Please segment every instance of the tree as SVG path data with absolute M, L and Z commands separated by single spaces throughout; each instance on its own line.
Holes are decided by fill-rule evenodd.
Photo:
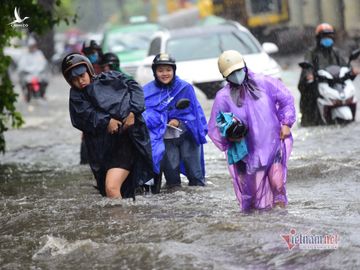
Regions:
M 5 145 L 4 132 L 10 127 L 17 128 L 21 126 L 24 122 L 20 113 L 16 111 L 15 104 L 18 96 L 15 92 L 11 81 L 9 77 L 8 70 L 11 61 L 10 57 L 4 55 L 4 48 L 10 44 L 10 39 L 17 36 L 21 36 L 21 30 L 25 30 L 39 34 L 41 34 L 48 30 L 51 30 L 53 26 L 63 20 L 68 24 L 68 19 L 59 17 L 56 14 L 52 14 L 52 10 L 49 6 L 43 7 L 38 1 L 28 0 L 20 0 L 14 1 L 10 0 L 6 0 L 1 2 L 0 15 L 0 152 L 4 153 L 6 144 Z M 15 24 L 9 24 L 15 20 L 14 11 L 15 7 L 20 14 L 20 18 L 23 19 L 27 16 L 30 17 L 21 23 Z M 57 6 L 61 6 L 61 0 L 52 1 Z M 76 20 L 76 14 L 75 16 L 73 20 Z
M 43 52 L 45 56 L 48 60 L 50 60 L 54 53 L 54 35 L 55 33 L 53 28 L 52 28 L 41 36 L 40 35 L 39 42 L 39 47 Z M 50 12 L 51 16 L 53 14 L 54 4 L 55 4 L 55 0 L 38 0 L 38 2 L 46 11 Z

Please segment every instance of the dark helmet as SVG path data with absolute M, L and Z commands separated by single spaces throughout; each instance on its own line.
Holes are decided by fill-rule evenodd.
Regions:
M 175 73 L 176 67 L 176 63 L 174 58 L 172 58 L 169 54 L 163 53 L 159 53 L 161 54 L 157 54 L 153 60 L 152 67 L 152 69 L 155 75 L 155 70 L 158 65 L 169 65 L 173 67 Z
M 162 65 L 169 65 L 172 67 L 174 75 L 172 81 L 168 84 L 166 85 L 172 85 L 175 80 L 176 63 L 174 58 L 172 58 L 169 54 L 163 53 L 159 53 L 161 54 L 156 55 L 154 59 L 153 60 L 152 66 L 153 74 L 157 83 L 157 84 L 165 86 L 163 84 L 158 78 L 156 74 L 156 70 L 157 66 Z
M 83 43 L 82 52 L 83 53 L 86 55 L 87 55 L 91 54 L 94 50 L 99 51 L 101 50 L 101 47 L 97 44 L 95 40 L 88 40 L 90 41 L 86 41 Z
M 92 65 L 87 57 L 79 53 L 71 53 L 64 57 L 64 58 L 62 62 L 62 73 L 64 77 L 71 86 L 70 74 L 69 73 L 73 68 L 81 65 L 85 65 L 86 68 L 88 73 L 89 73 L 90 77 L 95 77 L 95 73 L 94 69 Z
M 100 64 L 101 65 L 109 65 L 111 70 L 118 70 L 120 67 L 120 61 L 117 55 L 113 53 L 109 52 L 110 53 L 105 53 L 102 57 Z
M 316 28 L 315 33 L 316 37 L 320 38 L 325 35 L 334 35 L 335 33 L 333 26 L 327 23 L 320 23 Z

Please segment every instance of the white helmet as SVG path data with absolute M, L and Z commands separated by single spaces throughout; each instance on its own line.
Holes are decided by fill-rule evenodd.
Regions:
M 241 69 L 245 67 L 245 63 L 243 58 L 241 54 L 237 51 L 233 50 L 228 50 L 226 51 L 225 51 L 219 56 L 218 61 L 218 67 L 221 74 L 222 74 L 224 78 L 228 77 L 233 71 Z

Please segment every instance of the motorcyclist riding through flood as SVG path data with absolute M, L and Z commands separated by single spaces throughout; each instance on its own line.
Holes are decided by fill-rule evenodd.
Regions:
M 316 72 L 319 70 L 323 70 L 330 66 L 334 65 L 342 67 L 347 66 L 347 62 L 341 56 L 337 48 L 334 47 L 335 30 L 329 23 L 322 23 L 317 26 L 315 31 L 316 43 L 315 47 L 308 51 L 305 56 L 304 62 L 310 63 L 312 65 L 302 65 L 302 70 L 298 84 L 298 88 L 301 94 L 300 102 L 301 122 L 301 126 L 309 126 L 323 124 L 324 122 L 321 118 L 318 108 L 317 99 L 319 97 L 318 84 L 318 80 L 316 80 Z
M 48 73 L 47 71 L 48 63 L 42 51 L 38 49 L 38 45 L 36 40 L 30 36 L 27 42 L 28 50 L 27 52 L 23 54 L 18 63 L 18 68 L 20 84 L 22 88 L 25 99 L 28 103 L 33 97 L 37 98 L 39 97 L 44 98 L 45 96 L 46 88 L 48 84 Z

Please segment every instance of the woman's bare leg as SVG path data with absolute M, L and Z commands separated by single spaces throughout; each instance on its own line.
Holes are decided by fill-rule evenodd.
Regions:
M 120 190 L 122 185 L 129 174 L 129 171 L 124 169 L 118 168 L 112 168 L 107 171 L 105 183 L 106 195 L 109 198 L 122 198 L 121 195 Z

